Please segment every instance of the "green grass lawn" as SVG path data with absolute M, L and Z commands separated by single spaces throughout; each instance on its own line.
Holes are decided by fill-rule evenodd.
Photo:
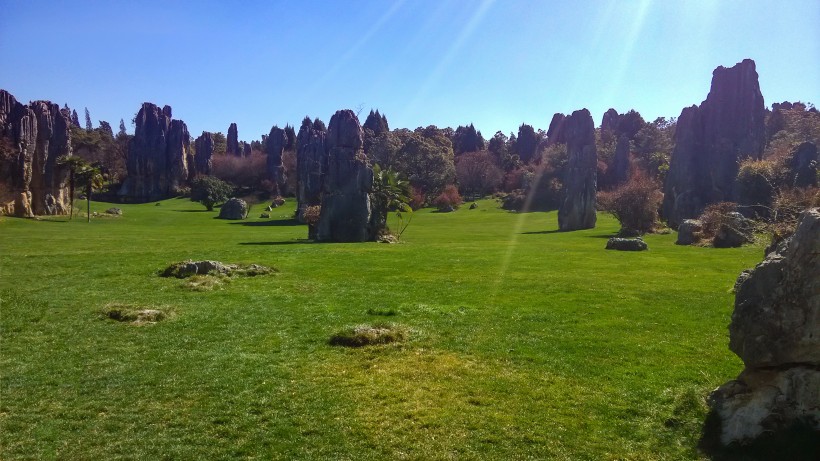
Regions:
M 696 447 L 705 413 L 704 395 L 740 372 L 743 363 L 728 350 L 728 328 L 733 300 L 731 289 L 738 272 L 763 259 L 761 247 L 722 250 L 674 245 L 675 235 L 647 235 L 648 253 L 604 251 L 605 242 L 619 227 L 611 217 L 599 214 L 597 229 L 559 234 L 556 213 L 507 213 L 488 200 L 453 213 L 417 212 L 401 244 L 306 244 L 307 227 L 292 223 L 293 202 L 273 211 L 271 219 L 258 219 L 259 205 L 244 222 L 221 221 L 197 203 L 177 198 L 155 204 L 123 205 L 121 218 L 28 220 L 0 217 L 0 459 L 496 459 L 637 460 L 698 459 Z M 187 258 L 274 266 L 276 275 L 238 278 L 204 293 L 184 288 L 184 281 L 157 277 L 157 270 Z M 396 322 L 409 332 L 406 342 L 353 349 L 328 345 L 330 335 L 357 324 Z M 164 310 L 170 317 L 160 323 L 137 326 L 106 319 L 100 313 L 111 304 Z M 98 203 L 91 210 L 102 211 L 111 205 Z

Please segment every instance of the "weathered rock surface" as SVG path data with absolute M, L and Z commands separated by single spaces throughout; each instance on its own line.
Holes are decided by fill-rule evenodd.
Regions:
M 593 120 L 588 110 L 582 109 L 575 112 L 564 121 L 564 128 L 567 144 L 568 161 L 566 174 L 564 182 L 564 197 L 560 206 L 558 216 L 560 230 L 565 231 L 594 228 L 596 223 L 597 157 L 595 143 L 595 129 Z
M 285 172 L 282 160 L 283 151 L 288 141 L 285 131 L 277 126 L 273 126 L 267 138 L 266 146 L 268 178 L 276 185 L 276 190 L 272 195 L 277 196 L 285 193 L 286 181 Z
M 613 108 L 609 108 L 604 114 L 602 118 L 601 127 L 601 131 L 608 131 L 613 132 L 617 131 L 620 119 L 620 114 Z
M 195 141 L 195 150 L 194 169 L 195 175 L 210 175 L 212 168 L 212 159 L 214 148 L 214 143 L 212 133 L 204 131 Z
M 678 226 L 678 235 L 676 244 L 681 245 L 691 245 L 697 243 L 700 239 L 700 234 L 703 229 L 703 225 L 701 221 L 692 219 L 686 219 Z
M 121 208 L 116 207 L 112 207 L 104 211 L 106 214 L 117 215 L 122 215 L 123 213 Z
M 786 430 L 796 423 L 801 423 L 820 431 L 820 209 L 816 208 L 802 213 L 795 235 L 781 243 L 775 251 L 738 281 L 734 312 L 730 326 L 730 349 L 743 360 L 745 368 L 738 378 L 723 385 L 710 395 L 710 405 L 721 419 L 720 441 L 725 445 L 735 442 L 745 443 L 763 434 Z
M 196 275 L 239 275 L 252 276 L 269 274 L 276 272 L 276 269 L 256 264 L 243 265 L 237 264 L 228 264 L 212 260 L 205 260 L 199 261 L 187 260 L 181 262 L 175 263 L 160 272 L 160 276 L 164 277 L 187 278 Z
M 229 127 L 227 136 L 226 141 L 226 154 L 230 155 L 241 156 L 243 151 L 240 149 L 238 137 L 238 131 L 236 123 L 231 123 Z
M 744 217 L 741 213 L 735 212 L 729 212 L 726 217 L 726 222 L 720 225 L 712 241 L 714 247 L 719 248 L 733 248 L 742 246 L 744 244 L 753 242 L 754 222 Z
M 129 144 L 127 163 L 127 176 L 118 193 L 122 200 L 128 202 L 143 202 L 154 201 L 172 197 L 180 187 L 186 183 L 188 178 L 188 165 L 189 137 L 186 125 L 180 120 L 173 120 L 167 115 L 171 113 L 169 105 L 161 110 L 154 104 L 145 102 L 137 115 L 135 133 Z
M 765 109 L 754 61 L 747 59 L 730 68 L 719 67 L 714 71 L 710 92 L 701 105 L 684 108 L 678 120 L 675 135 L 675 145 L 664 189 L 663 213 L 670 226 L 676 228 L 684 219 L 697 217 L 707 205 L 722 201 L 736 201 L 735 181 L 740 160 L 749 156 L 759 158 L 765 143 Z
M 241 220 L 246 218 L 249 210 L 247 203 L 244 200 L 234 197 L 225 202 L 220 208 L 219 219 L 237 220 Z
M 316 236 L 318 241 L 347 242 L 361 242 L 375 239 L 369 225 L 370 217 L 370 201 L 369 194 L 372 190 L 373 180 L 373 172 L 363 151 L 363 138 L 362 129 L 356 116 L 351 110 L 336 111 L 329 123 L 326 142 L 328 168 L 324 180 L 321 212 Z
M 4 90 L 0 90 L 0 140 L 2 151 L 0 157 L 0 181 L 5 182 L 10 190 L 12 200 L 2 205 L 3 210 L 7 213 L 22 217 L 29 217 L 35 215 L 46 215 L 65 214 L 69 212 L 70 204 L 68 185 L 68 169 L 58 164 L 58 158 L 71 155 L 70 115 L 67 110 L 63 111 L 59 106 L 48 101 L 36 101 L 26 105 L 19 103 L 11 94 Z
M 298 203 L 297 218 L 300 222 L 305 222 L 304 213 L 308 207 L 317 206 L 321 204 L 323 176 L 327 168 L 327 153 L 325 147 L 326 132 L 316 125 L 307 117 L 303 122 L 297 137 L 297 199 Z
M 803 142 L 792 155 L 789 161 L 790 175 L 792 179 L 792 186 L 797 187 L 813 187 L 817 186 L 817 177 L 818 153 L 816 145 L 810 142 Z
M 619 238 L 611 238 L 607 241 L 606 248 L 607 250 L 630 251 L 643 251 L 648 250 L 647 244 L 640 238 Z
M 559 113 L 555 113 L 551 121 L 547 132 L 548 142 L 550 145 L 560 143 L 565 143 L 566 139 L 564 131 L 564 125 L 566 118 L 565 114 Z

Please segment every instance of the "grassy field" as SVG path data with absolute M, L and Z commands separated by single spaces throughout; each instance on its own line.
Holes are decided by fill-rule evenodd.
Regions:
M 23 220 L 0 217 L 0 459 L 492 459 L 639 460 L 698 459 L 696 446 L 706 411 L 702 399 L 712 389 L 737 375 L 743 364 L 727 349 L 733 282 L 740 271 L 762 260 L 761 247 L 722 250 L 674 246 L 675 234 L 646 236 L 651 251 L 638 253 L 606 251 L 602 247 L 619 226 L 612 218 L 600 214 L 596 230 L 557 233 L 557 213 L 507 213 L 489 200 L 451 214 L 418 211 L 400 244 L 306 244 L 307 227 L 290 222 L 294 203 L 272 211 L 272 219 L 258 219 L 258 205 L 245 222 L 221 221 L 198 204 L 175 198 L 159 204 L 123 205 L 121 218 Z M 276 275 L 235 278 L 211 291 L 192 291 L 180 280 L 156 276 L 168 264 L 190 258 L 261 264 L 278 268 Z M 406 342 L 360 348 L 331 347 L 327 340 L 336 332 L 359 324 L 393 322 L 409 331 Z M 112 305 L 159 309 L 169 315 L 164 321 L 139 326 L 107 319 L 100 313 Z M 109 204 L 92 204 L 100 212 Z

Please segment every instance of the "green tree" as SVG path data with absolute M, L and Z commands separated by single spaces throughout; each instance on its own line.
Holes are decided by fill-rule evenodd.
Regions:
M 399 239 L 411 221 L 413 211 L 410 205 L 412 190 L 410 183 L 400 177 L 398 172 L 392 169 L 384 170 L 376 163 L 373 167 L 374 178 L 371 199 L 373 216 L 372 220 L 376 233 L 390 232 L 387 223 L 388 212 L 395 212 L 397 219 L 397 227 L 394 235 Z M 404 218 L 409 215 L 407 222 Z
M 73 210 L 74 196 L 77 186 L 85 190 L 87 206 L 87 219 L 90 223 L 90 201 L 93 190 L 101 187 L 103 183 L 102 175 L 99 167 L 95 165 L 90 164 L 82 158 L 75 156 L 63 156 L 58 159 L 58 164 L 68 168 L 69 174 L 70 219 L 73 219 Z
M 393 164 L 395 169 L 407 177 L 412 185 L 422 190 L 429 200 L 439 195 L 446 185 L 451 184 L 455 181 L 455 175 L 454 156 L 451 142 L 446 136 L 433 126 L 413 132 L 405 132 L 400 134 L 400 138 L 404 137 L 401 148 L 396 152 Z
M 233 193 L 233 188 L 230 184 L 212 176 L 200 176 L 191 183 L 191 193 L 190 200 L 202 203 L 208 211 L 213 211 L 214 205 L 219 203 L 223 203 L 229 199 Z
M 92 131 L 93 127 L 91 119 L 90 114 L 87 108 L 85 108 L 85 118 L 86 130 L 88 131 Z

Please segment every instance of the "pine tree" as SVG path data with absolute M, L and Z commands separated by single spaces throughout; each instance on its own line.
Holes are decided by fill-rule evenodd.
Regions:
M 72 110 L 71 115 L 71 122 L 74 126 L 79 127 L 80 127 L 80 125 L 77 112 L 75 111 L 77 110 Z
M 123 119 L 120 120 L 118 136 L 123 136 L 127 135 L 126 130 L 125 124 Z
M 87 108 L 85 108 L 85 114 L 86 130 L 89 131 L 93 130 L 93 127 L 91 119 L 90 114 Z

